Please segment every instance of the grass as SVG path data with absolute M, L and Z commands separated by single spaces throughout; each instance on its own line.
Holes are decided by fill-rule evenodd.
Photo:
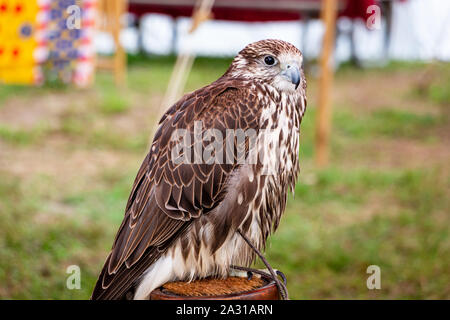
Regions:
M 105 236 L 100 224 L 92 220 L 76 217 L 67 217 L 59 214 L 43 216 L 40 212 L 46 205 L 33 192 L 29 194 L 20 184 L 18 180 L 10 177 L 6 172 L 0 182 L 0 196 L 2 200 L 0 207 L 2 213 L 0 217 L 2 229 L 0 260 L 0 277 L 2 285 L 0 292 L 3 298 L 24 299 L 34 298 L 57 299 L 67 299 L 85 297 L 89 296 L 89 288 L 85 286 L 79 291 L 68 291 L 65 286 L 66 268 L 71 264 L 79 265 L 83 272 L 83 280 L 94 281 L 95 268 L 88 261 L 95 261 L 95 250 L 102 250 L 101 241 Z M 89 252 L 85 251 L 86 246 L 90 248 Z
M 26 131 L 18 129 L 11 128 L 3 124 L 0 128 L 0 136 L 3 140 L 16 144 L 25 144 L 30 143 L 31 139 L 32 141 L 32 136 Z
M 5 141 L 15 145 L 28 145 L 37 142 L 41 138 L 48 134 L 49 130 L 48 126 L 44 123 L 39 123 L 38 125 L 29 130 L 25 129 L 11 127 L 6 124 L 0 124 L 0 138 Z
M 450 268 L 449 201 L 450 181 L 448 157 L 448 79 L 450 72 L 448 65 L 435 65 L 394 63 L 385 67 L 362 70 L 345 66 L 336 73 L 330 167 L 321 170 L 314 165 L 315 98 L 317 94 L 317 80 L 309 76 L 308 110 L 302 124 L 300 157 L 302 170 L 294 194 L 289 196 L 286 212 L 276 233 L 270 238 L 266 252 L 271 265 L 287 274 L 291 299 L 387 299 L 449 299 Z M 94 88 L 82 90 L 49 85 L 39 88 L 0 85 L 0 299 L 88 299 L 121 220 L 133 180 L 146 151 L 153 124 L 159 116 L 158 107 L 169 79 L 174 57 L 150 57 L 130 57 L 127 88 L 116 89 L 112 77 L 106 73 L 99 73 Z M 230 59 L 197 59 L 185 90 L 191 91 L 216 79 L 227 69 Z M 66 268 L 77 264 L 81 270 L 81 290 L 68 290 Z M 381 290 L 367 290 L 368 265 L 378 265 L 381 269 Z M 355 87 L 367 94 L 363 100 L 357 100 Z
M 296 200 L 289 203 L 286 218 L 279 233 L 274 235 L 269 252 L 269 258 L 273 264 L 283 266 L 283 270 L 298 294 L 297 298 L 306 299 L 313 297 L 330 299 L 339 298 L 448 298 L 448 285 L 449 277 L 446 271 L 450 266 L 449 260 L 445 258 L 450 253 L 448 226 L 442 223 L 447 220 L 446 214 L 449 204 L 445 191 L 449 186 L 448 179 L 443 179 L 440 172 L 422 172 L 406 170 L 402 172 L 374 172 L 366 170 L 344 171 L 335 167 L 320 173 L 316 183 L 308 186 L 299 183 L 296 188 Z M 370 265 L 379 265 L 382 271 L 382 290 L 378 292 L 369 291 L 365 286 L 366 268 Z M 324 290 L 324 278 L 334 283 L 335 287 Z M 369 205 L 375 206 L 373 210 L 368 209 Z
M 102 101 L 100 105 L 100 110 L 104 113 L 108 115 L 109 114 L 117 114 L 122 113 L 128 110 L 129 106 L 129 105 L 125 97 L 120 94 L 109 92 L 109 93 L 103 96 Z
M 335 113 L 335 119 L 334 120 L 342 134 L 348 136 L 365 139 L 371 136 L 401 137 L 412 138 L 423 138 L 427 132 L 435 127 L 439 120 L 438 115 L 426 114 L 418 114 L 413 112 L 400 110 L 395 110 L 395 108 L 390 108 L 382 107 L 363 116 L 352 114 L 354 113 L 343 111 Z

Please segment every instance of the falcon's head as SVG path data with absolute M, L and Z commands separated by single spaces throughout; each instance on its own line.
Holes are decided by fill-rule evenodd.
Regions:
M 285 41 L 269 39 L 252 43 L 248 45 L 242 50 L 236 56 L 226 74 L 232 77 L 259 80 L 270 84 L 281 91 L 287 91 L 291 93 L 297 90 L 299 86 L 305 88 L 306 84 L 302 66 L 303 60 L 302 52 L 293 45 Z

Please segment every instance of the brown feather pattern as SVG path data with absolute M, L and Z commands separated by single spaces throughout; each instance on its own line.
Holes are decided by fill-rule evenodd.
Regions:
M 261 239 L 259 246 L 264 246 L 268 236 L 278 225 L 286 204 L 287 187 L 293 190 L 298 172 L 298 141 L 285 143 L 295 139 L 290 133 L 299 128 L 306 104 L 306 83 L 303 79 L 300 90 L 304 90 L 297 101 L 285 100 L 256 76 L 251 78 L 237 76 L 242 65 L 237 57 L 230 68 L 221 78 L 209 85 L 186 95 L 168 109 L 161 119 L 151 147 L 138 172 L 127 203 L 125 215 L 92 295 L 92 299 L 123 299 L 128 297 L 147 268 L 177 243 L 182 247 L 184 260 L 193 254 L 195 259 L 201 258 L 200 252 L 202 245 L 207 245 L 212 256 L 240 226 L 245 233 L 250 232 L 254 217 L 248 212 L 255 211 Z M 186 129 L 194 142 L 194 121 L 202 121 L 202 135 L 209 129 L 216 129 L 226 138 L 228 129 L 253 129 L 258 133 L 270 125 L 275 128 L 282 112 L 287 112 L 286 117 L 290 119 L 288 134 L 280 132 L 279 141 L 286 145 L 285 154 L 281 154 L 282 160 L 293 164 L 289 172 L 280 168 L 277 177 L 271 178 L 261 173 L 261 163 L 244 167 L 237 163 L 237 148 L 228 151 L 223 138 L 220 149 L 225 160 L 231 157 L 232 163 L 218 164 L 174 163 L 170 157 L 176 143 L 172 138 L 176 129 Z M 238 57 L 243 55 L 256 58 L 269 51 L 276 56 L 287 51 L 302 55 L 295 47 L 279 40 L 266 40 L 243 50 Z M 284 109 L 280 108 L 268 118 L 263 118 L 263 109 L 269 102 L 278 105 L 287 105 Z M 229 194 L 231 185 L 242 198 L 240 203 L 223 201 Z M 254 258 L 254 253 L 245 250 L 245 263 L 250 263 Z M 202 227 L 209 223 L 214 226 L 210 235 L 206 235 Z M 249 154 L 250 141 L 245 140 L 245 156 Z M 251 73 L 252 65 L 246 65 L 246 71 Z M 254 179 L 248 179 L 247 171 L 254 175 Z M 203 141 L 203 149 L 209 144 Z M 221 140 L 211 137 L 215 141 Z

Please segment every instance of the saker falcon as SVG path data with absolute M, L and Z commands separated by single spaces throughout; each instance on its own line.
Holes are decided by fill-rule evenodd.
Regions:
M 151 291 L 172 280 L 189 280 L 211 276 L 225 277 L 229 273 L 231 265 L 249 266 L 255 258 L 254 252 L 237 232 L 241 232 L 259 249 L 263 249 L 270 233 L 275 230 L 285 209 L 288 189 L 293 192 L 299 169 L 299 142 L 300 124 L 306 108 L 306 82 L 302 65 L 302 53 L 290 43 L 279 40 L 263 40 L 248 45 L 239 52 L 224 75 L 209 85 L 185 95 L 163 114 L 149 152 L 139 170 L 126 206 L 125 215 L 93 292 L 91 299 L 148 299 Z M 204 138 L 200 143 L 201 152 L 214 142 L 213 161 L 198 161 L 198 153 L 184 157 L 185 162 L 173 157 L 180 142 L 173 138 L 175 132 L 184 132 L 194 149 L 199 136 Z M 253 132 L 257 143 L 251 143 L 250 134 L 239 140 L 229 132 Z M 256 161 L 242 161 L 237 155 L 239 150 L 244 150 L 244 160 L 255 154 L 265 154 Z M 268 132 L 275 133 L 276 139 L 262 140 Z

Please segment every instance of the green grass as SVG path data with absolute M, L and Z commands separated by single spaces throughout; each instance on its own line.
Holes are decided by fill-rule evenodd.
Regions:
M 125 97 L 122 95 L 115 92 L 109 92 L 108 94 L 102 97 L 102 101 L 100 105 L 100 109 L 102 113 L 109 114 L 117 114 L 125 112 L 129 109 L 129 105 Z
M 428 132 L 436 126 L 439 122 L 438 116 L 430 114 L 419 114 L 407 111 L 397 110 L 393 107 L 389 108 L 382 108 L 369 113 L 363 116 L 355 114 L 349 111 L 343 110 L 336 111 L 334 114 L 334 119 L 336 126 L 344 136 L 350 136 L 353 138 L 367 138 L 371 136 L 401 137 L 414 138 L 426 138 Z
M 425 71 L 421 81 L 419 83 L 414 89 L 417 96 L 426 98 L 438 104 L 448 107 L 450 104 L 450 90 L 447 89 L 450 87 L 450 66 L 445 63 L 435 63 L 434 68 L 429 68 Z M 439 72 L 435 71 L 439 68 Z
M 290 296 L 294 299 L 387 299 L 409 299 L 450 298 L 450 252 L 449 217 L 450 169 L 448 161 L 442 160 L 448 147 L 446 133 L 449 129 L 447 80 L 450 71 L 446 65 L 433 71 L 431 83 L 419 91 L 412 78 L 419 77 L 429 65 L 394 63 L 382 68 L 362 70 L 345 66 L 335 74 L 336 90 L 347 92 L 334 101 L 330 167 L 323 169 L 314 167 L 315 96 L 309 96 L 307 113 L 302 122 L 300 158 L 302 170 L 294 194 L 289 196 L 286 212 L 276 233 L 270 238 L 266 252 L 271 265 L 287 274 Z M 98 73 L 94 88 L 85 90 L 47 85 L 40 88 L 0 86 L 0 112 L 26 106 L 30 101 L 44 105 L 49 101 L 56 101 L 61 111 L 44 117 L 45 121 L 27 127 L 0 120 L 0 148 L 5 148 L 8 161 L 0 161 L 0 299 L 88 299 L 124 213 L 124 208 L 136 173 L 147 149 L 151 123 L 157 118 L 157 105 L 164 94 L 175 57 L 138 56 L 130 57 L 127 87 L 117 90 L 109 73 Z M 381 81 L 394 72 L 410 84 L 378 108 L 366 108 L 352 100 L 351 95 L 362 79 Z M 201 58 L 196 60 L 185 91 L 193 90 L 216 79 L 226 70 L 231 59 L 211 59 Z M 66 267 L 77 264 L 81 269 L 81 290 L 69 290 L 65 287 L 67 276 Z M 368 265 L 378 265 L 381 269 L 381 290 L 367 290 Z M 308 75 L 310 92 L 317 92 L 317 81 Z M 411 99 L 418 99 L 428 109 L 415 110 L 416 103 L 410 106 Z M 379 91 L 369 90 L 368 99 L 378 99 Z M 403 143 L 417 152 L 405 154 L 402 149 Z M 395 141 L 399 149 L 382 147 Z M 70 92 L 71 99 L 63 99 Z M 426 159 L 418 163 L 416 157 Z
M 36 143 L 50 132 L 50 128 L 44 123 L 41 123 L 36 126 L 30 129 L 13 128 L 5 124 L 0 124 L 0 139 L 8 143 L 18 145 L 29 145 L 33 143 Z
M 15 95 L 22 94 L 29 92 L 30 89 L 26 86 L 16 85 L 0 85 L 0 109 L 3 104 L 1 102 L 5 101 L 8 97 Z
M 0 281 L 2 285 L 0 294 L 3 298 L 24 299 L 34 298 L 59 299 L 85 298 L 89 296 L 90 288 L 84 285 L 81 290 L 67 290 L 65 284 L 67 275 L 65 271 L 68 266 L 74 264 L 80 266 L 84 283 L 95 281 L 97 269 L 88 261 L 95 261 L 95 250 L 101 250 L 105 233 L 97 220 L 76 216 L 68 217 L 58 213 L 53 216 L 40 218 L 40 209 L 45 207 L 43 200 L 36 197 L 33 189 L 27 190 L 20 186 L 20 181 L 11 177 L 7 173 L 3 173 L 0 182 L 0 196 L 2 200 L 0 204 L 1 235 L 0 266 Z
M 449 223 L 445 213 L 450 204 L 445 191 L 450 187 L 448 179 L 444 179 L 439 171 L 372 172 L 368 170 L 344 171 L 332 168 L 318 174 L 317 182 L 311 186 L 305 186 L 300 182 L 296 189 L 296 199 L 289 202 L 286 218 L 279 232 L 273 236 L 269 250 L 269 259 L 274 265 L 282 266 L 294 291 L 299 293 L 298 298 L 369 298 L 373 297 L 388 298 L 423 298 L 427 297 L 442 298 L 448 297 L 448 283 L 450 277 L 446 271 L 450 266 L 450 260 L 445 258 L 450 254 L 450 242 L 448 226 L 441 219 Z M 365 289 L 366 267 L 373 264 L 380 266 L 382 271 L 382 291 L 374 292 Z M 324 291 L 323 279 L 333 282 L 337 286 Z M 372 204 L 377 208 L 370 215 L 365 212 Z M 409 289 L 403 292 L 403 285 Z M 381 206 L 375 206 L 381 202 Z
M 0 137 L 5 141 L 17 144 L 27 144 L 31 142 L 33 138 L 31 134 L 27 131 L 18 129 L 10 128 L 7 126 L 3 125 L 1 126 L 0 127 Z
M 450 87 L 450 81 L 448 80 L 443 84 L 433 84 L 429 87 L 428 91 L 428 95 L 430 99 L 438 103 L 448 105 L 450 104 L 450 90 L 447 89 Z

